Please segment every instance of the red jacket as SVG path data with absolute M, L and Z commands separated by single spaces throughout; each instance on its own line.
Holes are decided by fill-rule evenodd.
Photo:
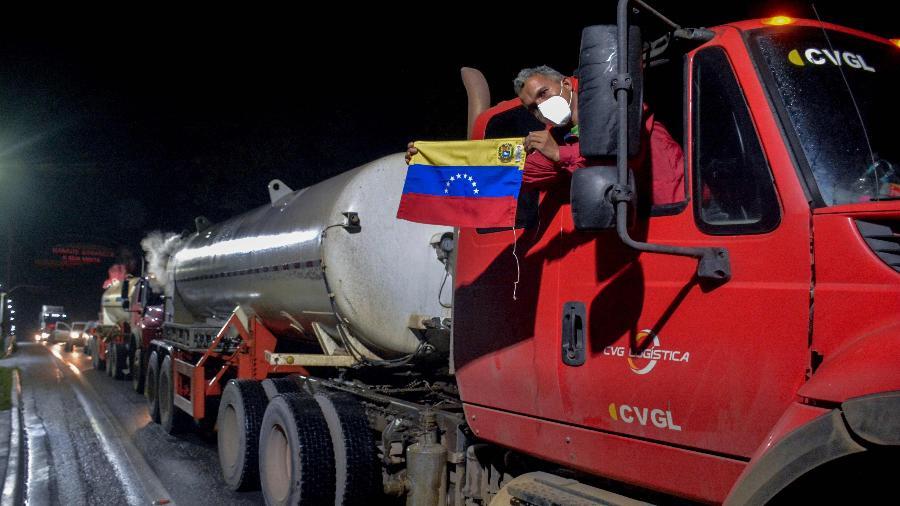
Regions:
M 682 148 L 672 137 L 665 126 L 655 120 L 652 113 L 645 113 L 645 120 L 641 153 L 629 162 L 634 171 L 649 171 L 652 176 L 652 205 L 670 204 L 684 201 L 684 161 Z M 559 143 L 559 162 L 552 161 L 537 151 L 528 154 L 524 165 L 523 186 L 527 188 L 545 189 L 562 179 L 567 181 L 570 174 L 578 169 L 590 164 L 580 153 L 577 138 L 569 136 L 568 142 Z M 590 165 L 615 165 L 615 160 L 591 160 Z M 648 168 L 646 155 L 648 143 L 650 156 Z M 636 172 L 636 177 L 639 181 L 643 179 Z

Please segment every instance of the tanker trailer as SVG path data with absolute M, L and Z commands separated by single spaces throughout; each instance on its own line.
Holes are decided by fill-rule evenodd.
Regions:
M 139 283 L 139 278 L 124 276 L 118 278 L 113 276 L 104 284 L 105 288 L 101 298 L 101 306 L 100 321 L 95 330 L 93 338 L 90 344 L 91 348 L 92 365 L 96 369 L 102 369 L 110 376 L 116 379 L 121 379 L 125 376 L 127 369 L 127 353 L 125 336 L 130 333 L 130 302 Z
M 184 239 L 180 248 L 171 254 L 166 268 L 163 337 L 150 343 L 145 390 L 152 418 L 170 432 L 184 428 L 191 418 L 208 427 L 217 422 L 220 461 L 226 482 L 235 490 L 259 486 L 259 430 L 269 399 L 285 396 L 307 408 L 296 412 L 329 433 L 345 422 L 346 449 L 351 452 L 353 494 L 380 493 L 380 472 L 369 422 L 360 402 L 337 389 L 314 396 L 301 390 L 301 378 L 343 378 L 377 394 L 378 404 L 390 403 L 383 393 L 403 390 L 420 400 L 447 401 L 455 389 L 448 375 L 450 271 L 453 229 L 395 219 L 406 171 L 403 156 L 393 154 L 296 192 L 277 179 L 269 184 L 270 203 L 219 224 L 197 218 L 197 231 Z M 331 447 L 309 454 L 321 466 L 335 473 Z M 283 467 L 284 459 L 273 458 L 274 447 L 264 457 L 262 466 Z M 408 427 L 398 423 L 393 429 L 399 442 Z M 271 481 L 280 483 L 280 470 L 269 473 Z M 381 415 L 375 425 L 386 426 L 391 420 Z M 326 422 L 320 404 L 333 416 Z M 461 409 L 452 415 L 461 418 Z

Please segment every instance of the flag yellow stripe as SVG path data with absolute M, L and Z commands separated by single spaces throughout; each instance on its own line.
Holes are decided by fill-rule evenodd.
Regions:
M 411 164 L 417 164 L 437 166 L 485 166 L 498 165 L 523 167 L 525 160 L 523 138 L 506 138 L 469 141 L 416 141 L 414 145 L 419 152 L 412 157 Z M 508 157 L 501 157 L 501 147 L 513 155 Z

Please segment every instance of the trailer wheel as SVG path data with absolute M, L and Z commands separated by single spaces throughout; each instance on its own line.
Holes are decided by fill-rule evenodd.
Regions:
M 298 392 L 278 395 L 269 403 L 264 416 L 260 436 L 260 478 L 265 501 L 269 505 L 305 504 L 334 505 L 335 480 L 333 451 L 325 418 L 317 402 L 307 394 Z
M 101 360 L 98 347 L 99 347 L 98 341 L 95 338 L 91 343 L 91 357 L 92 367 L 96 370 L 105 370 L 105 361 Z
M 225 481 L 232 490 L 255 490 L 259 488 L 259 462 L 258 451 L 260 427 L 266 410 L 267 398 L 261 384 L 254 380 L 229 380 L 220 399 L 217 420 L 218 431 L 217 436 L 219 461 Z
M 114 376 L 113 372 L 115 367 L 115 355 L 116 355 L 114 351 L 115 343 L 107 343 L 106 350 L 105 371 L 107 376 L 112 377 Z
M 331 438 L 335 461 L 335 506 L 367 505 L 376 502 L 381 490 L 380 464 L 377 459 L 375 443 L 363 408 L 357 400 L 349 394 L 325 391 L 316 393 L 314 397 L 322 411 L 326 421 Z
M 159 372 L 158 390 L 157 394 L 159 409 L 160 423 L 165 431 L 170 434 L 176 434 L 186 429 L 188 425 L 188 415 L 174 405 L 174 392 L 173 369 L 171 356 L 166 355 L 163 359 Z
M 127 352 L 126 348 L 124 344 L 116 343 L 112 343 L 109 349 L 108 357 L 108 361 L 111 365 L 111 376 L 117 380 L 121 380 L 125 378 L 124 370 L 125 364 L 126 366 Z
M 143 358 L 143 351 L 141 346 L 134 340 L 132 342 L 132 351 L 130 355 L 130 364 L 129 368 L 132 380 L 132 387 L 135 392 L 139 394 L 142 394 L 144 390 L 145 380 L 145 364 Z
M 145 386 L 146 386 L 144 394 L 149 406 L 149 413 L 152 420 L 158 424 L 160 421 L 159 405 L 158 392 L 159 368 L 158 351 L 152 351 L 148 359 Z
M 285 377 L 264 379 L 261 383 L 268 400 L 282 393 L 291 393 L 300 391 L 300 386 L 290 375 Z

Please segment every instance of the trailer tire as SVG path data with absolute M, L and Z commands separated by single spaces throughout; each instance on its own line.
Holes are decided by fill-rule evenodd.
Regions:
M 172 359 L 170 355 L 166 355 L 163 359 L 159 372 L 159 377 L 157 395 L 159 407 L 160 424 L 167 433 L 172 434 L 176 434 L 185 430 L 188 426 L 188 415 L 175 406 L 174 401 L 174 388 Z
M 260 382 L 253 380 L 229 380 L 220 399 L 217 417 L 217 425 L 218 455 L 223 477 L 230 489 L 237 491 L 259 489 L 259 433 L 268 400 Z
M 126 347 L 122 344 L 118 343 L 112 343 L 108 355 L 108 362 L 111 363 L 111 376 L 117 380 L 121 380 L 125 378 L 124 369 L 127 353 Z
M 291 376 L 284 376 L 286 377 L 264 379 L 261 383 L 262 386 L 268 399 L 272 399 L 279 394 L 286 393 L 292 393 L 301 391 L 300 386 Z
M 139 394 L 143 394 L 145 383 L 145 369 L 146 367 L 143 356 L 143 349 L 134 339 L 132 342 L 132 350 L 130 354 L 130 363 L 129 368 L 132 380 L 132 387 L 135 392 Z
M 114 343 L 107 343 L 106 349 L 105 372 L 108 377 L 113 377 L 113 371 L 115 358 L 115 354 L 113 349 L 115 345 Z
M 360 506 L 376 502 L 381 490 L 380 464 L 377 459 L 375 443 L 364 409 L 354 396 L 344 393 L 320 391 L 314 396 L 325 418 L 331 438 L 335 461 L 335 506 Z
M 159 370 L 159 363 L 157 351 L 152 351 L 148 360 L 144 395 L 148 402 L 149 414 L 152 420 L 157 423 L 160 423 L 159 403 L 158 392 Z
M 105 361 L 100 359 L 99 348 L 98 350 L 99 344 L 95 338 L 91 343 L 91 361 L 92 365 L 95 370 L 105 370 Z
M 266 504 L 272 505 L 303 504 L 334 505 L 335 480 L 333 451 L 326 420 L 317 402 L 305 392 L 280 394 L 271 400 L 266 410 L 260 434 L 259 463 L 261 484 Z

